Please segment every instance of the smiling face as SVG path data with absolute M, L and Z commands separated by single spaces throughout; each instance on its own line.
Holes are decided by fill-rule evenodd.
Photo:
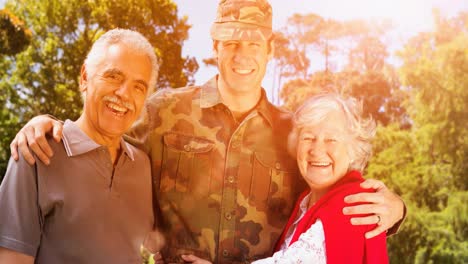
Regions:
M 215 55 L 218 60 L 218 66 L 220 73 L 219 82 L 220 80 L 220 89 L 224 89 L 231 94 L 237 94 L 250 93 L 260 90 L 262 81 L 265 74 L 268 61 L 272 58 L 273 52 L 273 44 L 266 41 L 250 41 L 230 40 L 228 41 L 214 41 L 214 45 Z
M 338 110 L 332 110 L 322 121 L 310 126 L 306 126 L 300 130 L 297 142 L 297 159 L 299 170 L 311 189 L 316 192 L 322 194 L 326 192 L 331 186 L 347 173 L 351 159 L 349 154 L 348 147 L 350 143 L 348 132 L 346 128 L 346 120 L 344 114 Z
M 119 137 L 127 131 L 139 115 L 144 104 L 151 75 L 152 65 L 150 59 L 145 55 L 135 51 L 121 44 L 114 44 L 107 48 L 96 68 L 96 72 L 91 76 L 87 76 L 85 66 L 82 68 L 81 83 L 82 91 L 85 92 L 84 113 L 83 112 L 85 130 L 92 138 L 96 138 L 92 135 L 110 137 Z

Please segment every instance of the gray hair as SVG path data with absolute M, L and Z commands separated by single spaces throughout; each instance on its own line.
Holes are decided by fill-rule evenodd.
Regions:
M 371 141 L 375 135 L 376 127 L 375 121 L 370 117 L 366 119 L 362 117 L 362 103 L 351 97 L 346 99 L 336 93 L 327 93 L 315 96 L 305 101 L 296 111 L 293 118 L 293 129 L 289 136 L 288 145 L 289 151 L 296 156 L 297 140 L 301 129 L 305 127 L 317 124 L 326 118 L 329 113 L 336 110 L 341 110 L 345 117 L 346 121 L 346 127 L 349 134 L 347 135 L 350 139 L 350 143 L 348 148 L 348 152 L 352 161 L 350 162 L 349 170 L 358 170 L 362 172 L 370 158 L 372 154 L 372 146 Z
M 111 45 L 116 44 L 122 44 L 148 56 L 151 62 L 152 68 L 150 81 L 148 85 L 148 94 L 154 92 L 158 76 L 159 68 L 159 64 L 158 59 L 155 54 L 154 48 L 144 36 L 138 32 L 132 30 L 116 28 L 108 31 L 101 36 L 97 41 L 95 41 L 85 60 L 86 69 L 86 73 L 88 76 L 92 76 L 96 73 L 98 64 L 100 63 L 105 53 L 104 51 Z

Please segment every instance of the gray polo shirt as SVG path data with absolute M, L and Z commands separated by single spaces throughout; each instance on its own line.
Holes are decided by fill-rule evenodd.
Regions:
M 122 140 L 121 145 L 122 152 L 114 168 L 107 148 L 95 143 L 72 122 L 67 120 L 64 126 L 62 143 L 49 140 L 54 152 L 49 167 L 38 161 L 34 166 L 28 165 L 22 156 L 18 162 L 10 160 L 6 174 L 0 189 L 0 246 L 35 257 L 37 263 L 140 263 L 139 248 L 146 234 L 152 229 L 153 223 L 150 164 L 146 154 Z

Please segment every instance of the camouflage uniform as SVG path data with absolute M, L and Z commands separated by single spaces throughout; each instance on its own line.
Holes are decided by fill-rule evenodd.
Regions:
M 149 98 L 144 115 L 135 125 L 132 135 L 144 142 L 150 153 L 155 190 L 158 196 L 163 214 L 169 226 L 167 231 L 168 249 L 164 254 L 168 263 L 177 262 L 180 254 L 190 253 L 217 263 L 243 263 L 266 257 L 271 256 L 274 246 L 284 227 L 298 195 L 306 186 L 297 172 L 296 161 L 286 151 L 287 137 L 291 124 L 291 114 L 277 108 L 267 101 L 264 90 L 258 104 L 239 124 L 227 106 L 222 103 L 216 84 L 216 77 L 204 85 L 175 89 L 161 90 Z
M 256 41 L 263 40 L 269 40 L 272 36 L 272 10 L 270 5 L 267 1 L 257 0 L 221 0 L 217 12 L 217 17 L 211 28 L 211 37 L 216 40 L 222 41 L 237 40 L 252 40 Z

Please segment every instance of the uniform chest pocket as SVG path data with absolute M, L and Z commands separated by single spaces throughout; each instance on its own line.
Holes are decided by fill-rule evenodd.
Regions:
M 261 204 L 266 210 L 271 211 L 281 217 L 288 217 L 294 203 L 297 190 L 297 181 L 298 173 L 296 160 L 286 153 L 265 151 L 257 151 L 253 153 L 253 172 L 252 170 L 253 175 L 251 184 L 250 199 Z
M 201 194 L 209 192 L 209 184 L 211 176 L 212 158 L 212 154 L 214 146 L 213 142 L 205 138 L 171 132 L 165 134 L 163 137 L 164 146 L 160 187 L 160 192 L 169 192 L 173 191 L 179 193 L 195 192 Z

